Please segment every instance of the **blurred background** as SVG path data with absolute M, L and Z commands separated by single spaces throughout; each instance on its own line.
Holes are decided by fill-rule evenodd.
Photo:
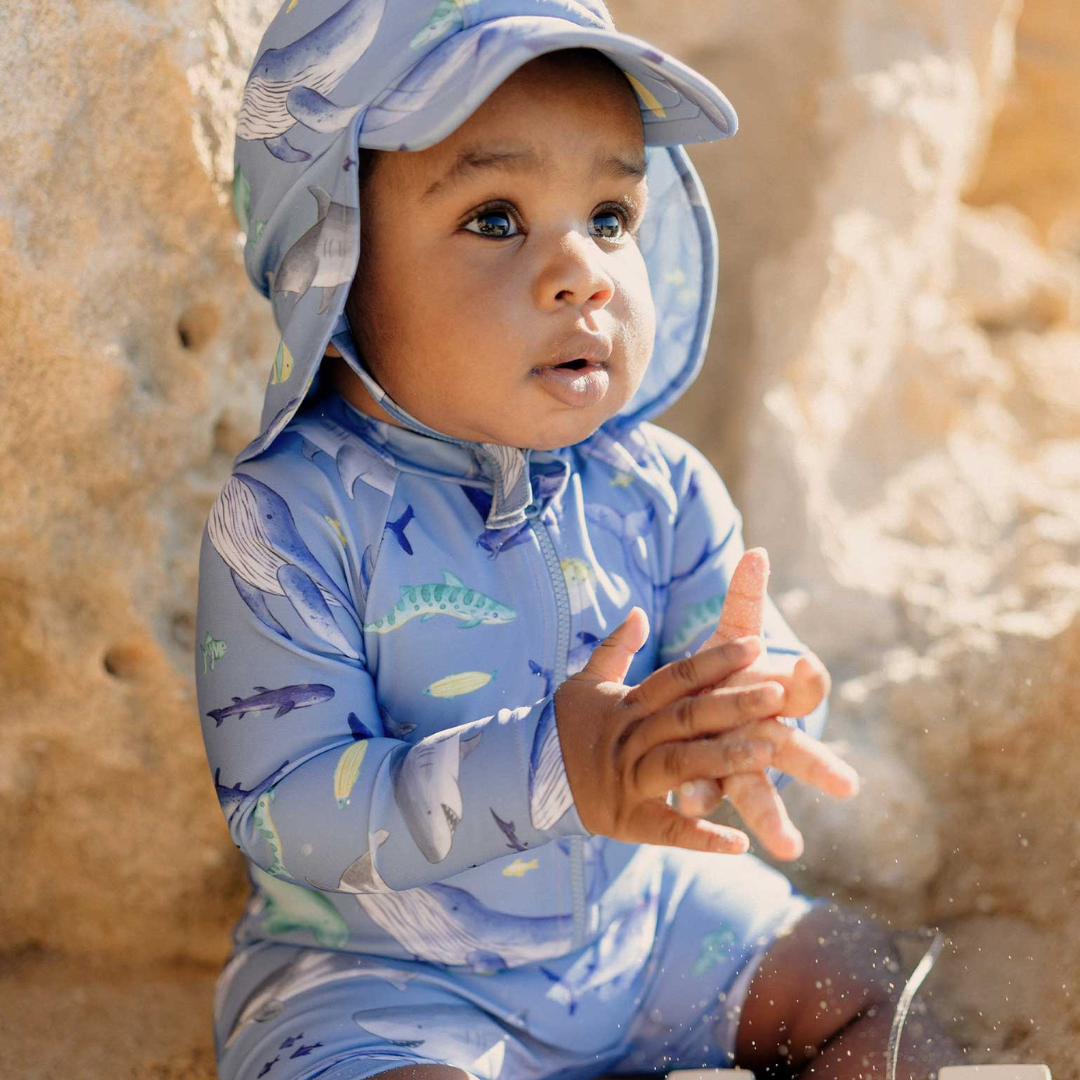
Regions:
M 649 39 L 709 76 L 735 103 L 742 129 L 733 141 L 688 147 L 711 196 L 723 257 L 710 357 L 693 390 L 661 420 L 710 454 L 744 513 L 747 544 L 768 547 L 777 604 L 834 673 L 832 740 L 840 740 L 865 781 L 856 801 L 836 804 L 792 785 L 784 796 L 808 843 L 802 860 L 782 867 L 803 889 L 847 901 L 894 929 L 939 925 L 950 938 L 923 991 L 976 1061 L 1046 1061 L 1057 1080 L 1080 1079 L 1080 934 L 1074 921 L 1080 885 L 1080 18 L 1073 0 L 610 0 L 618 28 Z M 0 442 L 6 463 L 0 502 L 0 1070 L 6 1078 L 213 1080 L 210 995 L 247 887 L 214 794 L 200 736 L 193 680 L 197 549 L 203 522 L 236 453 L 257 430 L 263 382 L 277 339 L 268 305 L 245 280 L 231 196 L 234 114 L 262 32 L 278 5 L 270 0 L 76 0 L 45 5 L 1 0 L 0 179 Z

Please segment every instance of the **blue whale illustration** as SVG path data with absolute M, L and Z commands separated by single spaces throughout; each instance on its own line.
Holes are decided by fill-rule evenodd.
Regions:
M 303 542 L 286 501 L 270 487 L 248 474 L 237 472 L 229 478 L 210 512 L 207 529 L 214 548 L 230 568 L 237 591 L 251 610 L 262 623 L 288 639 L 292 638 L 269 610 L 264 594 L 282 595 L 288 599 L 303 622 L 320 638 L 351 659 L 359 659 L 359 653 L 344 635 L 330 610 L 329 603 L 344 608 L 358 629 L 360 620 L 351 600 L 335 583 Z
M 287 162 L 309 161 L 311 154 L 290 145 L 285 135 L 297 122 L 318 133 L 341 130 L 366 103 L 341 106 L 335 104 L 326 97 L 362 56 L 373 39 L 383 16 L 384 0 L 348 0 L 336 12 L 310 31 L 283 48 L 266 50 L 257 60 L 246 83 L 237 123 L 237 138 L 252 141 L 261 140 L 275 157 Z

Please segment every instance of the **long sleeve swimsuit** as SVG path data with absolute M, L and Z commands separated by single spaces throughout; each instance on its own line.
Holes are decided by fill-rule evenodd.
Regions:
M 574 447 L 521 454 L 532 496 L 520 526 L 488 529 L 493 492 L 508 461 L 371 418 L 332 390 L 311 394 L 268 451 L 235 467 L 209 513 L 201 547 L 196 673 L 205 747 L 230 834 L 247 861 L 253 887 L 220 988 L 215 1012 L 221 1075 L 307 1076 L 287 1069 L 326 1059 L 327 1035 L 300 1059 L 263 1041 L 292 1038 L 277 1022 L 287 1003 L 324 987 L 361 986 L 384 1008 L 423 974 L 426 986 L 517 986 L 511 976 L 535 978 L 535 1001 L 502 1002 L 521 1035 L 588 1053 L 608 1066 L 632 1056 L 625 1023 L 633 1015 L 654 1039 L 667 1026 L 639 1008 L 649 977 L 655 978 L 663 911 L 703 874 L 734 914 L 710 926 L 679 922 L 714 987 L 745 973 L 776 927 L 807 903 L 753 856 L 704 855 L 594 836 L 580 822 L 563 766 L 553 706 L 553 691 L 638 604 L 648 613 L 651 633 L 626 675 L 632 685 L 666 662 L 693 652 L 714 629 L 733 569 L 744 549 L 739 515 L 711 463 L 684 439 L 647 421 L 614 438 L 603 429 Z M 349 1044 L 329 1056 L 353 1078 L 409 1061 L 448 1060 L 481 1074 L 490 1045 L 445 1056 L 390 1021 L 366 1026 L 355 1020 Z M 798 653 L 804 649 L 769 601 L 764 634 L 769 652 Z M 731 1054 L 731 1015 L 715 1036 L 721 1063 Z M 824 723 L 825 706 L 796 723 L 816 736 Z M 532 1066 L 538 1076 L 577 1066 L 561 1060 Z M 360 1058 L 355 1036 L 381 1046 Z

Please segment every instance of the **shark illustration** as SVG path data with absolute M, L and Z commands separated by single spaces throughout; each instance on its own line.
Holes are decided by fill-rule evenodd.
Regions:
M 325 453 L 334 460 L 344 489 L 351 500 L 355 498 L 354 490 L 357 479 L 386 495 L 392 495 L 398 473 L 394 459 L 388 451 L 325 416 L 321 416 L 317 419 L 305 418 L 298 421 L 289 429 L 304 439 L 303 454 L 312 460 L 317 452 Z
M 554 677 L 551 669 L 544 668 L 529 658 L 528 663 L 532 674 L 543 677 L 545 685 L 544 691 L 542 696 L 546 696 L 551 693 Z
M 530 762 L 529 779 L 530 816 L 534 829 L 545 830 L 552 828 L 569 808 L 573 801 L 558 744 L 554 705 L 550 700 L 543 708 L 542 715 L 535 732 Z
M 318 313 L 324 312 L 329 307 L 334 289 L 352 280 L 356 259 L 356 231 L 359 226 L 359 209 L 332 201 L 329 193 L 316 184 L 307 188 L 317 202 L 317 221 L 291 245 L 282 258 L 276 272 L 267 272 L 274 297 L 296 293 L 298 301 L 312 287 L 320 287 L 322 291 Z
M 296 527 L 287 503 L 277 492 L 248 474 L 236 472 L 229 478 L 210 511 L 207 528 L 213 546 L 231 570 L 233 582 L 244 601 L 260 621 L 286 638 L 291 637 L 269 610 L 264 594 L 280 595 L 288 599 L 304 623 L 323 640 L 353 660 L 360 656 L 343 634 L 328 605 L 341 606 L 358 627 L 361 620 L 348 596 L 336 585 L 305 544 Z
M 530 523 L 526 520 L 517 525 L 502 529 L 485 528 L 476 539 L 476 546 L 489 552 L 489 558 L 494 559 L 504 550 L 531 540 Z M 461 488 L 479 514 L 482 521 L 486 522 L 493 502 L 491 493 L 482 488 L 462 483 Z
M 379 704 L 379 713 L 385 730 L 389 736 L 400 740 L 409 741 L 408 737 L 416 728 L 417 724 L 409 722 L 398 722 L 392 718 L 383 705 Z
M 545 996 L 567 1006 L 569 1015 L 573 1015 L 584 994 L 592 993 L 601 1001 L 606 1001 L 633 981 L 647 961 L 656 938 L 659 895 L 649 888 L 627 913 L 613 920 L 598 940 L 586 949 L 561 976 L 541 966 L 541 970 L 553 983 Z
M 526 1075 L 526 1067 L 534 1061 L 532 1051 L 520 1048 L 517 1040 L 510 1038 L 511 1030 L 472 1004 L 430 1004 L 420 1008 L 404 1005 L 361 1010 L 353 1014 L 353 1020 L 365 1031 L 392 1044 L 405 1048 L 421 1047 L 425 1059 L 463 1064 L 472 1075 L 490 1080 L 497 1080 L 504 1071 L 510 1077 Z
M 271 775 L 251 789 L 243 790 L 239 781 L 231 787 L 227 787 L 220 784 L 220 766 L 215 771 L 215 786 L 220 805 L 228 821 L 243 801 L 253 796 L 257 798 L 270 787 L 274 785 L 284 774 L 289 761 L 285 760 Z
M 330 686 L 323 684 L 296 684 L 273 689 L 255 685 L 256 694 L 244 699 L 234 696 L 232 705 L 210 710 L 207 714 L 215 719 L 217 727 L 231 715 L 241 719 L 247 712 L 264 712 L 275 709 L 272 719 L 276 719 L 296 709 L 309 707 L 331 699 L 335 693 Z
M 365 624 L 363 630 L 381 634 L 388 633 L 402 626 L 411 619 L 418 617 L 425 622 L 440 614 L 463 620 L 459 629 L 471 628 L 482 624 L 502 625 L 516 618 L 516 611 L 505 604 L 477 590 L 470 589 L 453 572 L 443 569 L 444 582 L 400 586 L 398 602 L 390 611 L 374 622 Z
M 413 973 L 378 960 L 344 951 L 299 950 L 293 960 L 276 969 L 256 985 L 242 1007 L 224 1044 L 227 1050 L 236 1040 L 243 1029 L 253 1023 L 263 1023 L 280 1015 L 289 999 L 307 991 L 332 983 L 363 977 L 376 977 L 388 982 L 399 991 L 403 991 L 414 977 Z
M 651 503 L 643 509 L 631 511 L 624 514 L 607 505 L 596 503 L 586 503 L 584 508 L 586 519 L 613 533 L 618 539 L 622 547 L 626 566 L 637 576 L 645 593 L 655 593 L 656 585 L 649 574 L 647 539 L 651 533 L 657 507 Z
M 600 641 L 599 636 L 587 631 L 578 631 L 577 635 L 580 643 L 571 648 L 568 653 L 567 675 L 569 676 L 577 673 L 585 667 L 592 652 Z
M 263 902 L 261 909 L 260 931 L 269 935 L 282 934 L 300 930 L 309 932 L 318 944 L 326 948 L 339 948 L 348 941 L 349 931 L 342 915 L 328 898 L 314 891 L 283 881 L 253 863 L 249 872 Z
M 266 50 L 256 61 L 246 83 L 237 123 L 237 137 L 246 140 L 261 140 L 275 157 L 287 162 L 307 161 L 312 155 L 289 144 L 285 134 L 297 123 L 317 132 L 341 130 L 364 105 L 337 106 L 326 97 L 363 55 L 374 37 L 383 14 L 385 0 L 348 0 L 333 15 L 284 48 Z
M 521 844 L 517 838 L 514 829 L 514 823 L 511 821 L 503 821 L 496 813 L 492 807 L 488 807 L 497 824 L 507 838 L 508 842 L 507 846 L 514 850 L 519 851 L 527 850 L 526 845 Z
M 454 833 L 464 813 L 462 797 L 458 781 L 460 764 L 479 746 L 483 733 L 482 729 L 463 739 L 461 728 L 455 728 L 430 735 L 415 744 L 402 754 L 396 754 L 390 766 L 395 800 L 410 833 L 429 862 L 436 863 L 445 859 L 451 850 Z
M 566 954 L 572 942 L 572 920 L 565 915 L 529 916 L 512 915 L 489 907 L 465 890 L 439 882 L 395 892 L 381 877 L 373 861 L 373 852 L 387 840 L 390 834 L 382 828 L 371 835 L 370 849 L 346 868 L 335 889 L 307 879 L 309 885 L 319 890 L 354 893 L 364 913 L 418 959 L 439 964 L 469 967 L 474 973 L 486 974 Z M 596 903 L 603 876 L 595 875 L 589 886 L 588 903 Z

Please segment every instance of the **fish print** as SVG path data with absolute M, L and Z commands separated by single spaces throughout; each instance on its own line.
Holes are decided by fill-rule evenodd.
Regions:
M 270 383 L 275 384 L 287 381 L 292 372 L 294 364 L 293 357 L 282 337 L 279 343 L 272 365 Z
M 398 474 L 394 458 L 385 450 L 326 416 L 321 416 L 317 419 L 305 417 L 295 422 L 290 430 L 300 436 L 304 442 L 303 453 L 312 460 L 318 452 L 324 453 L 334 460 L 342 486 L 350 499 L 355 499 L 355 485 L 358 480 L 386 495 L 392 495 Z
M 445 859 L 451 850 L 454 833 L 464 814 L 464 808 L 459 783 L 459 769 L 462 762 L 479 746 L 483 732 L 479 730 L 468 737 L 463 736 L 461 728 L 454 728 L 425 737 L 391 762 L 394 798 L 410 833 L 429 862 L 436 863 Z
M 314 889 L 353 893 L 364 912 L 416 959 L 447 965 L 467 967 L 476 974 L 490 974 L 508 968 L 565 955 L 571 944 L 572 922 L 561 915 L 535 916 L 514 915 L 491 908 L 463 889 L 441 883 L 395 891 L 380 876 L 371 854 L 389 838 L 387 830 L 379 829 L 370 838 L 372 847 L 345 869 L 335 889 L 306 879 Z M 595 903 L 599 895 L 591 882 L 587 902 Z
M 497 824 L 508 840 L 507 846 L 514 850 L 521 851 L 527 850 L 526 846 L 520 843 L 516 836 L 514 829 L 514 823 L 511 821 L 503 821 L 494 810 L 491 806 L 489 809 Z
M 275 787 L 271 786 L 259 796 L 252 817 L 253 824 L 257 832 L 263 836 L 271 850 L 273 857 L 271 866 L 267 869 L 270 875 L 278 875 L 287 873 L 283 860 L 282 841 L 270 814 L 270 804 L 275 798 Z
M 545 996 L 567 1007 L 569 1015 L 573 1015 L 584 995 L 589 994 L 604 1002 L 630 985 L 647 962 L 656 938 L 659 895 L 647 888 L 644 895 L 627 913 L 611 921 L 598 941 L 586 949 L 561 976 L 541 965 L 541 970 L 553 982 Z
M 401 740 L 408 740 L 409 735 L 416 729 L 417 724 L 409 722 L 398 722 L 392 718 L 383 705 L 379 704 L 378 708 L 384 729 L 390 737 Z
M 272 489 L 250 475 L 237 472 L 228 479 L 212 508 L 207 523 L 208 535 L 216 551 L 229 566 L 234 584 L 243 600 L 262 623 L 288 639 L 292 639 L 269 610 L 264 594 L 284 596 L 311 631 L 349 658 L 358 659 L 360 655 L 343 634 L 330 609 L 331 604 L 343 609 L 357 626 L 361 621 L 349 597 L 335 584 L 304 543 L 285 500 Z
M 650 595 L 655 594 L 655 584 L 650 574 L 647 538 L 651 535 L 657 507 L 651 503 L 643 509 L 622 513 L 606 505 L 595 503 L 586 503 L 584 509 L 587 520 L 611 532 L 620 542 L 627 567 L 638 579 L 644 592 Z
M 673 640 L 661 649 L 664 655 L 684 652 L 706 630 L 712 631 L 717 626 L 726 595 L 725 591 L 688 606 Z
M 353 1020 L 364 1031 L 393 1045 L 405 1048 L 422 1048 L 424 1058 L 444 1063 L 459 1062 L 470 1074 L 483 1080 L 497 1080 L 504 1072 L 508 1078 L 524 1076 L 527 1064 L 536 1061 L 533 1052 L 520 1046 L 505 1027 L 470 1004 L 429 1004 L 419 1008 L 410 1005 L 388 1006 L 360 1010 L 353 1014 Z
M 691 968 L 691 974 L 695 976 L 705 975 L 715 965 L 731 958 L 736 942 L 736 934 L 730 929 L 725 929 L 721 931 L 714 931 L 707 934 L 702 938 L 700 952 Z
M 544 668 L 531 659 L 528 662 L 530 670 L 533 674 L 541 677 L 544 681 L 544 691 L 542 696 L 548 696 L 551 692 L 554 679 L 554 672 L 550 669 Z
M 382 960 L 342 951 L 333 952 L 313 949 L 305 949 L 297 952 L 296 956 L 282 967 L 276 969 L 255 986 L 241 1008 L 224 1043 L 224 1050 L 232 1046 L 244 1028 L 254 1023 L 264 1023 L 280 1015 L 289 999 L 322 986 L 358 978 L 380 978 L 402 993 L 415 975 Z M 272 880 L 272 886 L 285 887 L 314 896 L 325 904 L 330 904 L 321 894 Z M 288 1049 L 288 1039 L 278 1049 Z
M 208 630 L 200 647 L 204 664 L 203 673 L 206 674 L 208 670 L 214 670 L 215 661 L 222 659 L 226 651 L 226 644 L 224 640 L 215 639 Z
M 267 272 L 273 300 L 296 293 L 297 302 L 313 287 L 321 288 L 319 314 L 327 310 L 337 288 L 352 281 L 356 258 L 354 246 L 357 242 L 355 234 L 360 225 L 358 208 L 332 201 L 328 192 L 316 185 L 310 185 L 307 189 L 317 203 L 317 221 L 297 239 L 285 253 L 276 270 Z
M 439 698 L 450 698 L 460 696 L 472 692 L 485 686 L 497 676 L 497 668 L 490 673 L 481 671 L 466 671 L 446 676 L 435 681 L 421 691 L 426 695 Z
M 343 810 L 349 803 L 352 790 L 358 778 L 362 763 L 368 747 L 367 741 L 356 741 L 339 756 L 333 775 L 333 789 L 338 808 Z
M 273 935 L 301 930 L 310 932 L 318 944 L 326 948 L 337 948 L 345 944 L 349 935 L 347 924 L 330 900 L 322 894 L 281 880 L 252 863 L 250 872 L 265 902 L 260 915 L 260 925 L 263 932 Z
M 284 774 L 289 761 L 285 760 L 273 773 L 259 784 L 248 790 L 243 789 L 239 781 L 231 787 L 227 787 L 220 784 L 220 766 L 215 771 L 215 786 L 218 799 L 227 821 L 231 821 L 232 816 L 244 800 L 261 794 L 279 780 Z
M 596 608 L 597 599 L 593 584 L 596 579 L 596 573 L 587 561 L 578 557 L 571 557 L 560 560 L 560 565 L 566 586 L 572 614 L 578 614 L 586 608 Z
M 347 547 L 347 539 L 342 529 L 340 520 L 332 518 L 328 515 L 324 515 L 324 519 L 333 529 L 337 538 L 341 544 L 343 548 Z
M 538 861 L 535 857 L 527 862 L 518 857 L 510 864 L 502 869 L 502 876 L 522 878 L 529 871 L 538 868 Z
M 568 653 L 567 676 L 575 674 L 582 670 L 586 665 L 592 652 L 599 643 L 600 639 L 597 635 L 587 631 L 578 631 L 579 644 L 572 647 Z
M 413 508 L 410 503 L 396 521 L 388 521 L 383 529 L 389 530 L 396 539 L 400 547 L 410 556 L 414 553 L 410 542 L 405 533 L 405 529 L 414 516 Z
M 558 822 L 573 803 L 572 797 L 558 742 L 553 700 L 544 705 L 541 719 L 536 728 L 530 760 L 529 779 L 530 817 L 534 828 L 547 831 Z
M 317 132 L 337 131 L 345 127 L 364 104 L 338 106 L 326 97 L 361 58 L 373 39 L 383 15 L 384 0 L 348 0 L 337 11 L 307 33 L 280 49 L 269 48 L 258 57 L 246 82 L 237 121 L 236 135 L 240 139 L 251 141 L 261 140 L 274 157 L 290 163 L 310 160 L 311 154 L 290 144 L 286 136 L 297 123 Z
M 374 622 L 365 624 L 363 630 L 380 634 L 390 633 L 417 616 L 425 622 L 439 614 L 463 620 L 458 629 L 471 628 L 480 625 L 502 625 L 516 618 L 516 611 L 505 604 L 477 590 L 470 589 L 454 573 L 444 569 L 442 573 L 444 580 L 442 584 L 432 583 L 400 586 L 398 602 L 390 611 Z
M 272 719 L 277 719 L 295 710 L 310 707 L 332 699 L 335 692 L 330 686 L 323 684 L 296 684 L 273 689 L 255 685 L 256 694 L 244 699 L 234 696 L 231 705 L 208 711 L 207 715 L 214 718 L 218 727 L 229 717 L 243 718 L 248 712 L 265 712 L 274 710 Z
M 532 540 L 528 520 L 504 529 L 485 528 L 477 538 L 476 546 L 488 552 L 489 559 L 494 559 L 503 551 L 522 543 L 528 543 Z M 482 521 L 486 522 L 493 502 L 491 494 L 482 488 L 462 483 L 461 488 L 481 517 Z

